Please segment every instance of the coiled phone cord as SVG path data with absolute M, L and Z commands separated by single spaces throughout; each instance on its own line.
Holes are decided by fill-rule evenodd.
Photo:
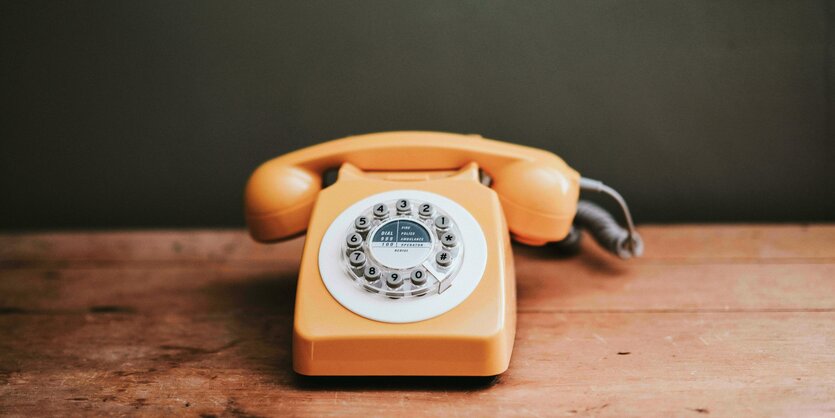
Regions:
M 631 214 L 623 197 L 614 189 L 597 180 L 586 178 L 581 178 L 579 183 L 581 190 L 602 193 L 612 198 L 619 204 L 627 225 L 626 229 L 620 226 L 610 213 L 601 207 L 589 201 L 582 200 L 578 202 L 575 224 L 580 227 L 587 229 L 598 244 L 623 259 L 640 256 L 643 252 L 643 242 L 634 225 Z M 573 230 L 567 239 L 579 242 L 579 234 Z

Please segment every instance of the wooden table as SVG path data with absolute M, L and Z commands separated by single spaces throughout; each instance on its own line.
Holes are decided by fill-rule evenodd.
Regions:
M 13 416 L 80 415 L 322 416 L 329 415 L 380 416 L 594 416 L 835 416 L 835 225 L 788 226 L 643 226 L 647 256 L 624 263 L 601 252 L 587 239 L 581 256 L 556 258 L 551 249 L 515 247 L 519 308 L 517 341 L 509 371 L 496 378 L 305 378 L 291 371 L 290 342 L 295 282 L 302 239 L 271 246 L 253 244 L 241 230 L 6 234 L 0 236 L 0 414 Z

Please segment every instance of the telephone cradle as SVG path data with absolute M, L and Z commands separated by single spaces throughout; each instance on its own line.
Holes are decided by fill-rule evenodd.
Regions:
M 252 238 L 267 243 L 306 233 L 297 286 L 293 332 L 293 368 L 302 375 L 378 375 L 489 376 L 503 373 L 508 367 L 514 343 L 516 315 L 515 278 L 510 238 L 529 246 L 577 240 L 577 220 L 587 219 L 593 237 L 622 256 L 640 254 L 641 245 L 627 210 L 628 231 L 618 227 L 606 213 L 584 212 L 578 201 L 581 188 L 608 187 L 583 178 L 556 155 L 543 150 L 467 135 L 433 132 L 386 132 L 342 138 L 292 152 L 263 163 L 251 176 L 245 189 L 245 216 Z M 337 181 L 322 189 L 323 172 L 338 167 Z

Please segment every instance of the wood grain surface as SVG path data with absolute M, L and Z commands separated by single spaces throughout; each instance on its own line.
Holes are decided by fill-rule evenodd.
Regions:
M 292 373 L 290 344 L 295 283 L 303 239 L 268 246 L 252 243 L 242 230 L 30 233 L 0 235 L 0 415 L 9 416 L 145 415 L 230 416 L 684 416 L 835 416 L 835 225 L 642 226 L 647 249 L 645 258 L 624 262 L 608 256 L 586 238 L 581 255 L 560 258 L 551 248 L 515 247 L 519 309 L 517 340 L 509 371 L 495 378 L 307 378 Z

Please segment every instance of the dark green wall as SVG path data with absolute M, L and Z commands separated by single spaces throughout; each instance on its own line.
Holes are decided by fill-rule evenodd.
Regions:
M 262 160 L 306 145 L 351 134 L 387 130 L 418 129 L 472 133 L 553 150 L 586 175 L 607 181 L 625 194 L 640 222 L 695 221 L 835 221 L 835 153 L 833 145 L 833 1 L 574 1 L 295 2 L 147 1 L 1 2 L 0 7 L 1 77 L 0 114 L 0 229 L 241 225 L 241 191 L 248 173 Z

